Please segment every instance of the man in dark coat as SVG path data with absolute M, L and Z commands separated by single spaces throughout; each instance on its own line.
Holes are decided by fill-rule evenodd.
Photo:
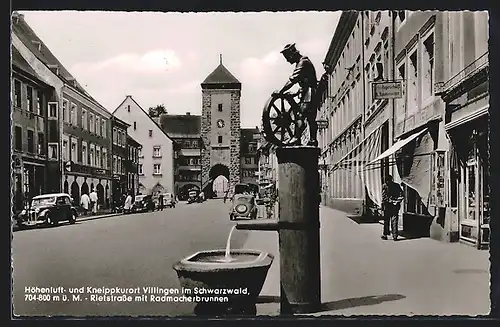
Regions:
M 392 176 L 388 175 L 382 188 L 382 204 L 384 215 L 384 225 L 382 239 L 387 240 L 391 227 L 393 239 L 395 242 L 398 238 L 398 216 L 401 203 L 403 199 L 403 192 L 399 184 L 395 183 Z

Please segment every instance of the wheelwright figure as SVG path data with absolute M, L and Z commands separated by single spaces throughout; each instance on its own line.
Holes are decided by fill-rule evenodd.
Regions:
M 312 146 L 317 146 L 317 125 L 316 121 L 317 107 L 315 101 L 318 83 L 315 69 L 313 64 L 309 58 L 301 55 L 299 51 L 296 49 L 295 44 L 287 44 L 281 52 L 287 61 L 291 64 L 295 64 L 295 69 L 287 82 L 279 91 L 275 91 L 272 95 L 278 95 L 283 94 L 297 84 L 300 86 L 298 93 L 292 93 L 292 95 L 299 95 L 299 104 L 301 117 L 298 117 L 293 139 L 291 145 L 300 145 L 301 136 L 305 128 L 305 121 L 307 121 L 309 128 L 310 138 L 307 145 Z

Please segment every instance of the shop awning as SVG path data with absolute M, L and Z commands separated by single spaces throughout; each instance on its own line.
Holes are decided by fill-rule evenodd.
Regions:
M 372 132 L 357 146 L 346 155 L 335 165 L 333 169 L 342 168 L 351 173 L 358 175 L 366 189 L 368 197 L 377 205 L 381 205 L 382 198 L 381 194 L 382 184 L 381 170 L 379 166 L 375 169 L 367 168 L 367 163 L 380 154 L 382 129 L 383 124 L 382 124 Z
M 381 128 L 383 124 L 373 131 L 362 141 L 345 155 L 335 164 L 333 166 L 331 170 L 334 170 L 343 167 L 348 167 L 353 166 L 358 164 L 362 165 L 366 164 L 368 158 L 361 156 L 362 151 L 368 151 L 372 156 L 372 158 L 378 154 L 373 155 L 373 151 L 371 150 L 376 150 L 380 143 L 380 134 Z M 357 153 L 354 157 L 352 154 L 356 152 Z
M 425 128 L 424 129 L 418 132 L 398 141 L 392 145 L 392 146 L 377 157 L 375 159 L 368 163 L 370 165 L 380 160 L 388 157 L 392 155 L 409 143 L 421 135 L 429 129 Z

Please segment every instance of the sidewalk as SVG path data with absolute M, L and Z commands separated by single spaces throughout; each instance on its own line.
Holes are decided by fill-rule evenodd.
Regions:
M 322 206 L 320 213 L 321 227 L 321 262 L 323 311 L 314 315 L 477 315 L 488 314 L 490 309 L 489 292 L 489 251 L 477 251 L 474 247 L 456 243 L 442 243 L 428 238 L 401 240 L 397 242 L 391 240 L 385 241 L 380 239 L 382 227 L 379 223 L 360 225 L 346 217 L 345 213 Z M 264 298 L 279 297 L 279 271 L 278 236 L 276 232 L 251 231 L 244 247 L 267 251 L 275 255 L 275 259 L 270 269 L 261 294 Z M 278 300 L 271 303 L 262 303 L 257 305 L 258 315 L 277 315 L 279 311 Z

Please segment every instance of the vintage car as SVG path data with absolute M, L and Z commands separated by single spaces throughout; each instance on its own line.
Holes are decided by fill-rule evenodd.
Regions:
M 187 204 L 195 203 L 198 202 L 196 203 L 202 202 L 202 200 L 198 191 L 196 190 L 190 190 L 188 194 Z
M 17 225 L 21 228 L 23 227 L 44 224 L 50 226 L 54 226 L 63 221 L 67 221 L 72 224 L 74 224 L 78 215 L 76 209 L 72 204 L 72 200 L 69 194 L 63 193 L 54 193 L 52 194 L 47 194 L 36 196 L 33 198 L 28 209 L 24 209 L 16 218 Z
M 134 199 L 134 203 L 132 205 L 132 212 L 143 212 L 154 211 L 155 209 L 155 203 L 154 203 L 151 195 L 136 195 Z
M 229 214 L 230 220 L 249 219 L 256 219 L 258 214 L 258 209 L 255 202 L 255 197 L 250 194 L 234 194 L 232 201 L 232 206 Z
M 163 196 L 163 204 L 165 207 L 174 208 L 175 208 L 176 202 L 174 195 L 175 194 L 169 193 L 164 193 Z

